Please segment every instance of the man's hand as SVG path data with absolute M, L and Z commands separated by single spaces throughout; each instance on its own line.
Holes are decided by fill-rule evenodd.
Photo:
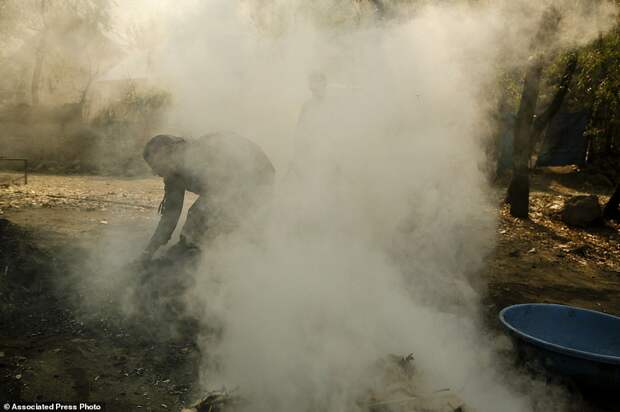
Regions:
M 140 271 L 144 269 L 151 261 L 153 256 L 157 249 L 149 247 L 143 251 L 135 260 L 131 261 L 128 266 L 131 270 L 136 271 Z
M 140 256 L 138 260 L 144 265 L 150 262 L 151 261 L 154 254 L 154 251 L 148 249 L 144 251 L 143 251 Z
M 145 265 L 151 261 L 154 255 L 158 249 L 158 247 L 151 244 L 141 253 L 139 260 Z

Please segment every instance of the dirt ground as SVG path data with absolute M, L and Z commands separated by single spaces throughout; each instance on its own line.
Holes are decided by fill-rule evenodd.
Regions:
M 587 182 L 588 176 L 583 174 L 538 174 L 533 176 L 529 220 L 524 221 L 510 217 L 509 208 L 498 199 L 498 204 L 500 208 L 497 243 L 494 253 L 488 258 L 488 267 L 482 275 L 488 286 L 487 300 L 490 313 L 495 313 L 503 307 L 518 303 L 535 302 L 568 304 L 600 311 L 620 316 L 620 225 L 616 222 L 606 222 L 587 228 L 571 228 L 562 222 L 560 212 L 565 200 L 574 195 L 595 194 L 603 205 L 608 199 L 614 188 L 605 186 L 593 186 Z M 506 193 L 500 189 L 498 196 Z
M 197 380 L 198 353 L 192 342 L 168 342 L 163 346 L 132 329 L 112 313 L 90 314 L 86 320 L 76 303 L 79 299 L 74 289 L 57 289 L 58 280 L 66 277 L 71 265 L 108 236 L 126 236 L 127 226 L 143 234 L 137 238 L 144 243 L 157 220 L 156 210 L 163 194 L 163 186 L 159 178 L 125 179 L 88 176 L 32 175 L 27 185 L 0 187 L 0 263 L 3 286 L 0 291 L 3 296 L 0 320 L 0 399 L 83 401 L 105 401 L 108 411 L 143 411 L 179 410 L 183 404 L 196 399 L 191 387 Z
M 157 219 L 156 210 L 163 193 L 161 180 L 154 178 L 123 179 L 109 177 L 32 175 L 28 185 L 0 185 L 0 324 L 0 399 L 85 401 L 105 401 L 109 411 L 143 411 L 179 410 L 182 405 L 197 398 L 198 351 L 190 340 L 158 344 L 129 327 L 113 314 L 102 312 L 85 320 L 74 303 L 76 291 L 53 286 L 71 269 L 70 265 L 105 237 L 126 234 L 126 227 L 132 227 L 137 242 L 145 242 Z M 620 226 L 615 223 L 606 223 L 587 229 L 569 228 L 559 220 L 559 210 L 566 199 L 574 194 L 595 193 L 604 202 L 611 191 L 610 187 L 592 187 L 580 174 L 566 175 L 533 175 L 531 220 L 523 221 L 512 219 L 501 202 L 502 186 L 497 187 L 498 220 L 497 244 L 482 275 L 485 311 L 491 327 L 497 327 L 497 312 L 506 305 L 529 302 L 549 302 L 569 304 L 620 315 Z M 14 182 L 16 178 L 5 174 L 4 182 Z

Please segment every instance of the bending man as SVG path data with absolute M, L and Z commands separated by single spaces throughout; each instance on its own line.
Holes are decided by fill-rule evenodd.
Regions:
M 164 178 L 165 194 L 159 208 L 161 219 L 143 255 L 143 260 L 149 260 L 157 250 L 168 242 L 176 227 L 183 207 L 185 190 L 198 194 L 198 198 L 189 209 L 186 222 L 182 230 L 179 243 L 174 247 L 179 250 L 198 249 L 203 240 L 232 230 L 259 208 L 268 200 L 273 185 L 275 173 L 273 165 L 259 146 L 240 136 L 230 133 L 213 133 L 194 140 L 166 135 L 155 136 L 146 144 L 143 157 L 155 173 Z

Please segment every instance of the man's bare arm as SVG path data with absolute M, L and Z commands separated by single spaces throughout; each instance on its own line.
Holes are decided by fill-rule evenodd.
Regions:
M 185 189 L 184 185 L 177 179 L 172 178 L 170 179 L 165 179 L 165 196 L 162 202 L 161 211 L 162 214 L 158 225 L 145 251 L 145 255 L 149 257 L 169 241 L 176 227 L 183 208 Z

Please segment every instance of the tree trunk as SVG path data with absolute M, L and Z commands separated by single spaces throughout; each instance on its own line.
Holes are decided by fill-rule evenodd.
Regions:
M 620 219 L 620 209 L 619 211 L 620 203 L 620 184 L 618 184 L 614 192 L 604 208 L 603 214 L 605 218 L 610 219 Z
M 576 55 L 572 55 L 569 61 L 557 91 L 547 109 L 533 122 L 533 118 L 537 103 L 542 72 L 542 60 L 533 61 L 526 74 L 523 92 L 515 127 L 513 151 L 513 178 L 509 187 L 507 199 L 511 206 L 511 215 L 520 218 L 527 218 L 529 210 L 529 162 L 533 145 L 559 110 L 568 91 L 568 87 L 577 66 L 577 60 Z
M 31 82 L 31 97 L 33 106 L 37 106 L 40 100 L 39 95 L 40 84 L 44 58 L 44 50 L 45 44 L 44 35 L 43 33 L 40 41 L 39 46 L 36 52 L 35 61 Z
M 46 0 L 41 0 L 39 4 L 39 11 L 42 24 L 42 29 L 39 33 L 39 38 L 37 48 L 35 54 L 35 59 L 31 82 L 31 92 L 32 106 L 36 106 L 39 104 L 40 98 L 39 94 L 43 64 L 45 53 L 46 42 L 48 33 L 47 16 L 47 9 L 48 5 Z
M 533 118 L 538 98 L 542 73 L 542 58 L 536 57 L 531 62 L 526 72 L 521 100 L 517 115 L 514 134 L 513 153 L 513 176 L 509 186 L 507 200 L 510 204 L 510 212 L 512 216 L 520 218 L 527 218 L 529 210 L 529 161 L 531 150 L 531 139 Z
M 93 83 L 96 77 L 95 75 L 91 74 L 83 90 L 82 91 L 79 102 L 78 101 L 79 107 L 79 112 L 80 120 L 82 120 L 86 117 L 84 116 L 85 108 L 84 110 L 86 103 L 88 94 Z
M 573 53 L 570 57 L 558 88 L 551 102 L 545 111 L 535 119 L 533 126 L 532 137 L 531 136 L 532 145 L 537 141 L 544 130 L 559 111 L 562 104 L 569 89 L 569 86 L 577 66 L 577 55 Z
M 513 141 L 513 176 L 509 186 L 506 200 L 510 203 L 510 212 L 513 217 L 527 219 L 529 210 L 529 162 L 531 154 L 531 150 L 533 127 L 533 119 L 539 94 L 543 63 L 543 50 L 554 40 L 561 17 L 559 12 L 555 7 L 551 7 L 543 13 L 538 31 L 532 45 L 533 56 L 528 65 L 525 76 L 523 90 L 516 120 Z

